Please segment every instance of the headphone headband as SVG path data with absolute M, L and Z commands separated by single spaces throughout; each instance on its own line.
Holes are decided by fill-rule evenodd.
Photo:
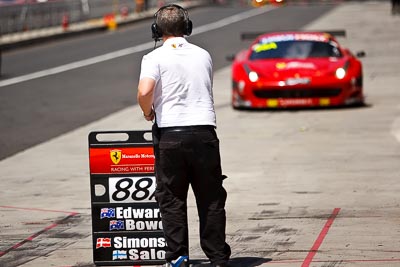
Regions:
M 183 34 L 187 36 L 190 36 L 192 32 L 192 28 L 193 26 L 192 22 L 189 18 L 188 13 L 186 9 L 176 4 L 169 4 L 160 8 L 154 15 L 154 21 L 152 25 L 151 26 L 152 34 L 152 38 L 156 41 L 161 40 L 159 39 L 163 36 L 163 32 L 157 24 L 157 17 L 159 13 L 163 10 L 167 8 L 174 7 L 182 11 L 184 15 L 184 25 Z

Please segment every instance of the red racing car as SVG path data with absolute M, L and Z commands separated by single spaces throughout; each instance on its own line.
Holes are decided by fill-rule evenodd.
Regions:
M 284 3 L 284 0 L 252 0 L 251 3 L 252 6 L 255 7 L 260 7 L 266 5 L 266 4 L 279 5 Z
M 232 61 L 232 107 L 236 109 L 255 108 L 288 108 L 354 105 L 364 104 L 362 63 L 347 49 L 340 45 L 331 33 L 323 32 L 277 32 L 258 35 L 249 48 L 240 52 L 235 56 L 230 57 Z M 357 57 L 364 56 L 365 52 L 358 52 Z M 242 37 L 251 36 L 254 40 L 254 34 L 246 35 L 245 33 Z M 345 34 L 344 31 L 337 31 L 336 34 Z

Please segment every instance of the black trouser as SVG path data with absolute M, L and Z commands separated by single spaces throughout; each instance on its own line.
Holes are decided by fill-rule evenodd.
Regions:
M 228 261 L 231 252 L 229 246 L 225 241 L 225 232 L 226 222 L 225 205 L 227 194 L 222 185 L 223 180 L 219 148 L 219 141 L 213 126 L 192 126 L 186 127 L 160 128 L 159 145 L 155 148 L 156 159 L 156 171 L 157 187 L 155 195 L 161 211 L 163 228 L 168 247 L 165 260 L 170 261 L 182 255 L 189 255 L 188 225 L 187 218 L 187 201 L 188 189 L 190 184 L 195 195 L 200 224 L 200 244 L 205 254 L 212 263 L 222 263 Z
M 392 6 L 392 13 L 395 14 L 400 14 L 400 0 L 391 0 Z

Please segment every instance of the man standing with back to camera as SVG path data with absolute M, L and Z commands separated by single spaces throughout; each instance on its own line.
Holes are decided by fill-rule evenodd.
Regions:
M 214 267 L 227 267 L 231 251 L 229 246 L 225 241 L 225 232 L 226 222 L 225 205 L 227 194 L 222 184 L 224 177 L 222 173 L 218 138 L 215 131 L 216 121 L 212 90 L 212 80 L 213 74 L 211 57 L 207 51 L 188 42 L 183 35 L 191 35 L 192 25 L 186 9 L 173 4 L 162 7 L 155 13 L 152 28 L 153 37 L 156 41 L 162 37 L 163 45 L 143 57 L 137 98 L 145 119 L 149 121 L 155 120 L 153 127 L 153 140 L 155 147 L 155 167 L 157 186 L 155 195 L 161 211 L 164 234 L 167 241 L 166 266 L 175 267 L 189 267 L 189 249 L 187 211 L 187 197 L 190 184 L 195 195 L 200 225 L 200 242 L 202 249 Z

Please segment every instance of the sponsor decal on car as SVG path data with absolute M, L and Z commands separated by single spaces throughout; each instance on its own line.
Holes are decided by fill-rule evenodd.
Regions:
M 296 98 L 291 98 L 289 99 L 268 99 L 266 105 L 270 108 L 282 107 L 299 106 L 303 106 L 312 105 L 312 99 L 308 98 L 302 98 L 294 99 Z
M 312 81 L 311 80 L 310 78 L 288 78 L 286 81 L 286 85 L 292 86 L 302 84 L 308 84 Z
M 311 41 L 326 42 L 330 41 L 330 35 L 328 34 L 322 34 L 302 33 L 298 33 L 294 34 L 282 34 L 265 37 L 260 40 L 260 43 L 264 44 L 267 43 L 277 42 L 292 41 Z
M 275 41 L 270 43 L 264 43 L 260 44 L 260 43 L 253 45 L 252 49 L 257 53 L 264 52 L 262 51 L 267 51 L 273 49 L 277 49 L 278 47 Z
M 328 98 L 320 98 L 319 101 L 320 106 L 329 106 L 330 104 L 330 99 Z

